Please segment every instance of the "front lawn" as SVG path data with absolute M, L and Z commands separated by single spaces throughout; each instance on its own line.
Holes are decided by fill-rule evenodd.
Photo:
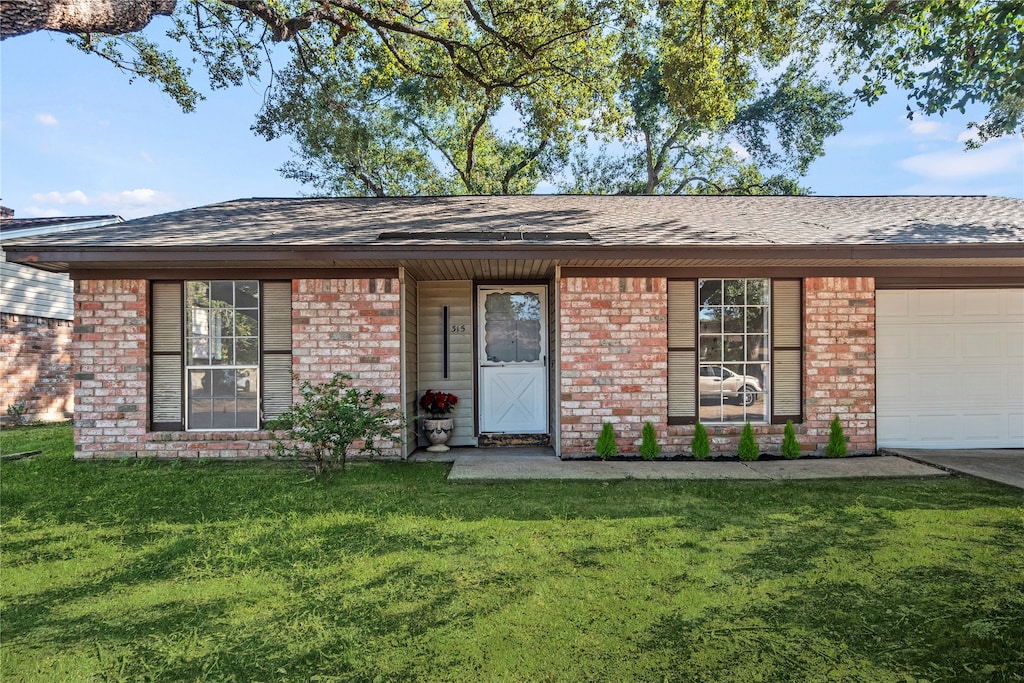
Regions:
M 68 427 L 6 429 L 0 436 L 3 453 L 43 447 L 43 456 L 2 464 L 0 514 L 3 523 L 0 577 L 0 680 L 5 681 L 797 681 L 1024 681 L 1024 498 L 1012 490 L 967 479 L 804 482 L 522 482 L 491 485 L 449 485 L 444 466 L 429 464 L 358 464 L 341 476 L 311 483 L 305 474 L 283 466 L 232 463 L 72 462 Z

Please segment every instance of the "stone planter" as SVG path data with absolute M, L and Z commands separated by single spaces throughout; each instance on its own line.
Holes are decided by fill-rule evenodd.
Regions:
M 426 437 L 431 444 L 427 449 L 429 452 L 444 452 L 450 450 L 446 444 L 449 439 L 453 429 L 454 422 L 453 418 L 442 418 L 438 419 L 430 418 L 423 419 L 423 429 Z

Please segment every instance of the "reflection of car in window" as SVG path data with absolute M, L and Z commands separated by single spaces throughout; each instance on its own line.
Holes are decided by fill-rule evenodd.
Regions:
M 722 366 L 702 366 L 700 368 L 700 381 L 699 385 L 701 395 L 720 394 L 723 398 L 740 399 L 744 405 L 751 406 L 764 391 L 758 378 L 747 375 L 741 375 Z

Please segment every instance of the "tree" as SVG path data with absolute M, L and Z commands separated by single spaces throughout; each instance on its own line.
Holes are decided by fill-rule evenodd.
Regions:
M 1017 0 L 836 0 L 824 4 L 823 18 L 838 47 L 835 61 L 844 77 L 862 73 L 863 83 L 855 92 L 860 102 L 875 103 L 890 83 L 908 91 L 908 114 L 941 115 L 952 109 L 963 113 L 968 103 L 980 103 L 988 109 L 983 122 L 968 125 L 977 129 L 978 139 L 968 141 L 969 148 L 1008 133 L 1024 134 L 1024 2 Z
M 142 30 L 155 16 L 169 16 L 174 12 L 177 0 L 116 0 L 105 2 L 93 0 L 5 0 L 0 7 L 0 40 L 41 30 L 48 30 L 66 33 L 90 33 L 123 34 Z

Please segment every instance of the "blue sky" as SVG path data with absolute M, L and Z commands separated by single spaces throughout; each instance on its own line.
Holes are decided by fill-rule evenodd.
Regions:
M 185 114 L 155 86 L 143 80 L 130 84 L 127 77 L 99 58 L 79 52 L 58 35 L 39 33 L 0 42 L 0 202 L 16 211 L 16 217 L 115 214 L 130 218 L 244 197 L 301 196 L 304 187 L 280 176 L 277 170 L 290 156 L 287 141 L 267 142 L 249 130 L 264 94 L 262 83 L 209 93 L 192 114 Z M 1024 142 L 1019 136 L 997 140 L 976 151 L 964 152 L 962 143 L 968 121 L 981 118 L 977 111 L 940 118 L 906 120 L 904 96 L 894 93 L 872 108 L 858 107 L 841 134 L 827 142 L 826 155 L 815 163 L 802 183 L 821 195 L 932 194 L 983 194 L 1024 198 Z

